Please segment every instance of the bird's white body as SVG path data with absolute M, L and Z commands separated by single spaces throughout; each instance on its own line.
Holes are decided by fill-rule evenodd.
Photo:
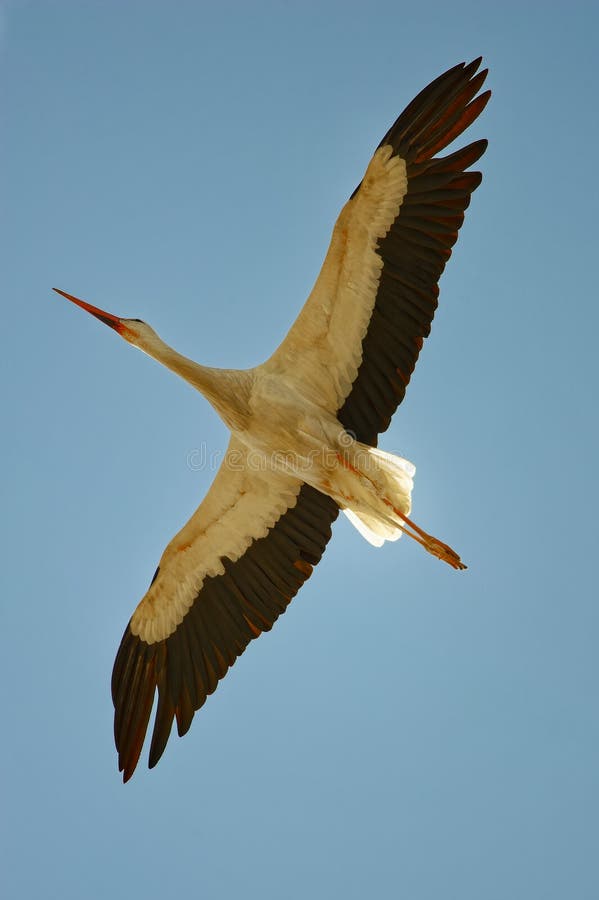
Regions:
M 489 91 L 476 96 L 485 78 L 479 60 L 453 67 L 434 81 L 408 105 L 377 147 L 363 178 L 338 216 L 322 269 L 307 302 L 281 345 L 264 364 L 247 371 L 206 368 L 174 351 L 143 321 L 122 319 L 69 295 L 63 294 L 118 332 L 121 336 L 179 375 L 206 397 L 232 432 L 227 453 L 210 489 L 194 515 L 167 546 L 151 584 L 128 624 L 114 665 L 112 687 L 115 710 L 115 737 L 125 781 L 131 777 L 139 758 L 156 690 L 158 699 L 149 763 L 154 766 L 165 748 L 175 716 L 179 734 L 185 734 L 196 711 L 252 639 L 270 629 L 322 556 L 340 508 L 364 536 L 376 546 L 406 533 L 454 568 L 466 568 L 456 553 L 409 520 L 414 466 L 377 448 L 377 441 L 404 395 L 437 306 L 438 281 L 455 242 L 473 191 L 480 185 L 481 173 L 466 171 L 485 151 L 486 141 L 478 140 L 444 157 L 436 156 L 474 121 L 489 99 Z
M 175 630 L 200 590 L 205 577 L 219 573 L 221 555 L 234 560 L 244 552 L 250 540 L 267 532 L 305 483 L 332 498 L 366 539 L 376 546 L 400 537 L 411 508 L 414 467 L 409 461 L 356 441 L 322 403 L 314 402 L 314 381 L 306 379 L 302 365 L 293 373 L 277 374 L 271 361 L 249 370 L 224 370 L 204 367 L 174 351 L 145 323 L 127 322 L 126 339 L 183 377 L 210 400 L 231 432 L 230 444 L 219 473 L 206 500 L 166 550 L 160 563 L 161 577 L 153 582 L 133 617 L 132 631 L 149 644 L 166 638 Z M 213 520 L 206 516 L 206 506 L 215 494 L 221 498 L 224 485 L 235 490 L 218 506 L 218 514 Z

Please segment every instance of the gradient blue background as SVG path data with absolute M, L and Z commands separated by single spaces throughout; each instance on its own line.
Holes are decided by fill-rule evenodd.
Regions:
M 317 3 L 63 2 L 3 2 L 1 36 L 3 435 L 2 693 L 0 882 L 6 898 L 334 898 L 399 897 L 411 900 L 597 900 L 599 889 L 597 506 L 596 348 L 597 344 L 597 4 L 573 3 Z M 116 772 L 109 679 L 117 643 L 167 541 L 193 511 L 214 474 L 188 466 L 190 452 L 223 450 L 226 431 L 207 404 L 184 384 L 49 291 L 55 285 L 122 315 L 145 318 L 176 348 L 207 364 L 250 366 L 268 357 L 298 312 L 320 267 L 335 217 L 390 123 L 417 91 L 450 65 L 481 53 L 491 68 L 492 102 L 468 135 L 491 139 L 482 164 L 485 175 L 442 283 L 441 306 L 406 399 L 381 445 L 416 462 L 414 518 L 457 548 L 471 568 L 459 575 L 406 541 L 376 551 L 342 520 L 319 568 L 271 633 L 253 644 L 208 702 L 183 741 L 173 737 L 158 768 L 148 773 L 146 759 L 126 787 Z

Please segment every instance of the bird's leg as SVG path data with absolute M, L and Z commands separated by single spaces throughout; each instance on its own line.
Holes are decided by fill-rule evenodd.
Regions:
M 405 534 L 419 543 L 431 554 L 456 569 L 462 570 L 467 568 L 455 551 L 446 544 L 434 537 L 428 534 L 403 513 L 388 501 L 384 501 L 392 507 L 394 514 L 400 518 L 405 524 L 403 530 Z
M 389 500 L 383 496 L 383 502 L 393 510 L 394 515 L 404 522 L 403 533 L 422 545 L 429 553 L 458 570 L 462 570 L 467 568 L 455 551 L 442 541 L 430 535 L 418 526 Z M 337 453 L 337 459 L 342 466 L 369 483 L 376 492 L 377 488 L 374 482 L 366 473 L 362 472 L 349 462 L 345 455 Z

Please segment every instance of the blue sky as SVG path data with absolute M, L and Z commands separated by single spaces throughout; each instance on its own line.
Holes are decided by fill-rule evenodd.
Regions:
M 593 4 L 356 3 L 16 2 L 2 3 L 1 33 L 3 419 L 3 698 L 1 866 L 6 898 L 145 897 L 352 898 L 584 900 L 599 897 L 597 652 L 596 529 L 598 436 L 596 419 L 597 251 L 597 7 Z M 442 284 L 440 308 L 407 395 L 381 445 L 415 462 L 414 519 L 457 549 L 471 568 L 458 574 L 405 541 L 375 551 L 341 520 L 321 565 L 271 633 L 252 644 L 181 739 L 174 737 L 152 773 L 142 763 L 131 783 L 123 787 L 115 767 L 109 679 L 117 643 L 166 543 L 205 494 L 213 473 L 188 464 L 197 449 L 222 450 L 226 431 L 208 405 L 187 386 L 49 291 L 54 284 L 121 315 L 144 318 L 175 348 L 209 365 L 250 366 L 267 357 L 289 327 L 318 273 L 334 220 L 390 123 L 417 91 L 448 66 L 483 53 L 495 96 L 469 135 L 490 138 L 483 177 Z

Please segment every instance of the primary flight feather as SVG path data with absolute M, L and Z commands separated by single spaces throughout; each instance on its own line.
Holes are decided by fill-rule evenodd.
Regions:
M 127 625 L 115 662 L 112 679 L 115 741 L 125 782 L 132 776 L 142 749 L 156 692 L 158 699 L 149 757 L 152 768 L 164 751 L 175 718 L 179 735 L 186 734 L 195 713 L 251 640 L 271 628 L 321 558 L 331 534 L 331 526 L 340 508 L 374 546 L 407 534 L 435 556 L 457 569 L 466 568 L 453 549 L 424 531 L 410 519 L 413 465 L 376 447 L 378 438 L 402 399 L 437 307 L 438 282 L 458 235 L 471 194 L 480 185 L 481 173 L 465 171 L 483 155 L 487 142 L 481 139 L 445 157 L 436 156 L 475 120 L 489 99 L 490 91 L 479 93 L 487 73 L 478 60 L 455 66 L 436 79 L 411 102 L 380 142 L 361 182 L 339 214 L 322 269 L 307 302 L 282 344 L 264 364 L 249 370 L 226 370 L 203 367 L 172 350 L 144 321 L 117 317 L 62 291 L 58 291 L 189 382 L 209 400 L 232 432 L 227 452 L 208 494 L 190 520 L 167 546 L 151 584 Z

